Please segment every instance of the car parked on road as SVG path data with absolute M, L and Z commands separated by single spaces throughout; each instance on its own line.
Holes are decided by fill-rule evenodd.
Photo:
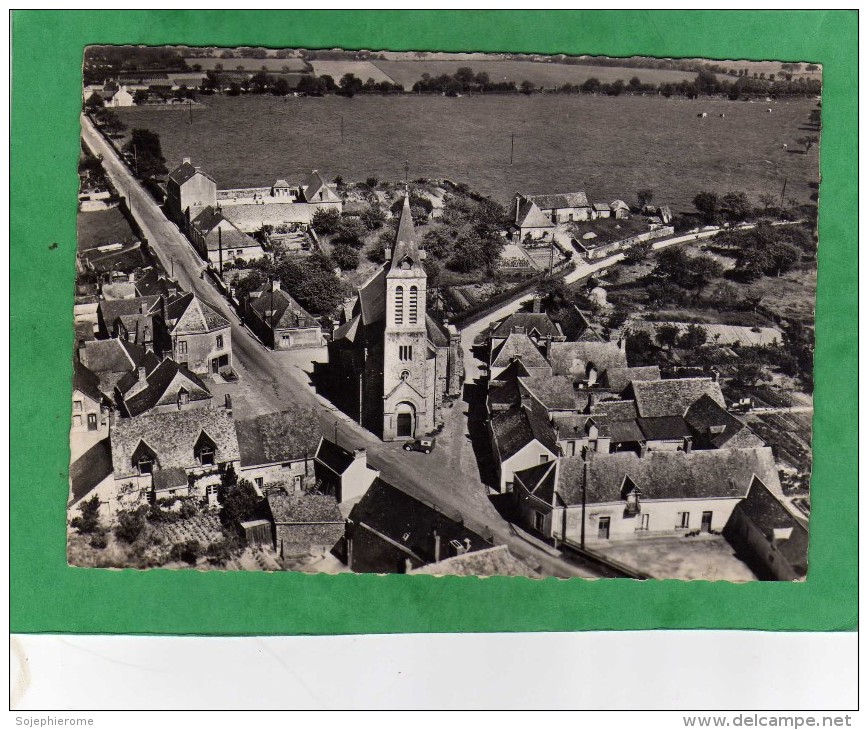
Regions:
M 425 438 L 420 438 L 409 440 L 404 443 L 403 448 L 406 451 L 418 451 L 427 454 L 433 450 L 436 444 L 436 439 L 433 437 L 429 437 Z

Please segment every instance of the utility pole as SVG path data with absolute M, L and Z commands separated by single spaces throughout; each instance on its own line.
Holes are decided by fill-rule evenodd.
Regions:
M 510 165 L 512 165 L 514 160 L 514 142 L 515 134 L 511 132 L 511 146 L 510 161 Z
M 188 99 L 189 120 L 189 124 L 192 125 L 193 121 L 192 116 L 192 99 Z
M 221 280 L 223 277 L 223 266 L 222 243 L 222 230 L 218 224 L 218 250 L 219 272 Z M 206 249 L 207 252 L 207 246 Z
M 780 199 L 780 207 L 783 208 L 785 192 L 788 180 L 788 177 L 785 177 L 785 178 L 782 189 Z
M 138 173 L 137 154 L 137 149 L 135 144 L 133 144 L 134 160 L 135 173 L 138 178 L 139 171 Z
M 405 176 L 405 185 L 409 191 L 409 171 L 410 165 L 408 160 L 405 160 L 404 164 Z
M 582 550 L 585 550 L 585 534 L 586 512 L 586 492 L 587 484 L 588 466 L 587 461 L 584 461 L 583 466 L 582 493 L 581 516 L 581 521 L 580 544 Z M 583 458 L 587 459 L 587 454 L 585 454 Z
M 340 126 L 341 144 L 345 143 L 344 142 L 344 117 L 342 114 L 340 117 Z
M 174 279 L 174 257 L 172 257 L 170 258 L 171 266 L 171 278 Z

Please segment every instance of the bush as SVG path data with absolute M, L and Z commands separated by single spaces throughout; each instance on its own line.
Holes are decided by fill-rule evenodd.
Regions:
M 148 511 L 148 507 L 143 506 L 134 511 L 120 511 L 118 514 L 118 522 L 114 531 L 117 538 L 131 544 L 136 541 L 141 534 L 145 527 L 145 515 Z
M 213 565 L 223 565 L 232 558 L 233 546 L 231 542 L 224 538 L 209 545 L 205 552 L 208 562 Z
M 333 249 L 332 254 L 332 258 L 336 265 L 343 270 L 353 270 L 358 267 L 360 259 L 358 251 L 351 247 L 345 244 L 338 244 Z
M 81 503 L 80 516 L 75 517 L 70 521 L 70 525 L 80 533 L 85 534 L 96 533 L 99 529 L 99 511 L 100 503 L 98 495 L 95 495 L 90 499 Z
M 328 235 L 335 233 L 338 229 L 341 223 L 341 217 L 339 212 L 335 209 L 326 209 L 320 208 L 314 214 L 311 220 L 311 224 L 314 229 L 319 232 Z
M 359 218 L 345 218 L 340 223 L 336 230 L 334 239 L 335 243 L 341 243 L 346 244 L 355 248 L 361 248 L 368 231 L 366 226 Z
M 365 183 L 368 187 L 372 189 L 376 188 L 379 183 L 378 177 L 371 176 L 366 179 Z
M 199 509 L 194 498 L 189 498 L 187 499 L 182 499 L 180 508 L 178 514 L 180 519 L 189 519 L 198 515 Z
M 169 561 L 184 561 L 191 565 L 195 565 L 201 553 L 201 544 L 196 540 L 190 540 L 173 545 L 169 553 Z
M 96 549 L 105 549 L 108 543 L 106 534 L 101 531 L 94 533 L 90 541 L 90 546 Z
M 371 204 L 361 213 L 360 218 L 362 222 L 369 231 L 372 231 L 382 227 L 387 219 L 385 213 L 379 206 Z

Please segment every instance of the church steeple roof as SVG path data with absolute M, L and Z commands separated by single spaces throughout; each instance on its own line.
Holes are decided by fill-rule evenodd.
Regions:
M 404 197 L 404 202 L 393 248 L 390 269 L 403 268 L 411 268 L 420 265 L 423 257 L 419 249 L 418 241 L 414 227 L 410 208 L 409 193 Z

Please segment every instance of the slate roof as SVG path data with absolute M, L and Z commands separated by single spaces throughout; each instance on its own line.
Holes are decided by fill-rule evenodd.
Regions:
M 308 203 L 321 202 L 340 202 L 341 199 L 334 190 L 329 187 L 318 171 L 314 170 L 302 184 L 303 196 Z
M 575 410 L 578 405 L 578 399 L 571 379 L 564 376 L 532 376 L 519 379 L 519 387 L 532 394 L 549 410 Z
M 464 543 L 465 539 L 470 540 L 470 551 L 493 547 L 484 537 L 464 526 L 461 514 L 448 515 L 402 491 L 378 477 L 373 482 L 365 494 L 350 512 L 349 522 L 359 525 L 364 524 L 413 553 L 424 563 L 434 562 L 434 532 L 441 536 L 441 554 L 447 554 L 448 544 L 452 539 Z
M 445 559 L 437 563 L 431 563 L 411 571 L 412 574 L 419 574 L 439 576 L 449 575 L 482 577 L 493 576 L 501 576 L 537 578 L 541 577 L 538 573 L 512 555 L 506 545 L 502 545 L 494 547 L 471 552 Z
M 181 293 L 169 299 L 166 306 L 166 319 L 176 321 L 175 325 L 170 325 L 170 331 L 176 334 L 203 333 L 225 328 L 230 326 L 230 322 L 212 307 L 201 300 L 192 293 Z M 189 312 L 190 316 L 186 318 L 182 326 L 180 319 Z
M 490 407 L 515 405 L 520 402 L 521 394 L 518 384 L 519 377 L 527 377 L 529 373 L 520 360 L 514 360 L 500 374 L 489 383 L 487 398 Z
M 449 334 L 445 327 L 426 312 L 426 331 L 428 339 L 435 347 L 448 347 L 449 343 Z
M 637 419 L 637 422 L 646 439 L 651 440 L 670 440 L 683 439 L 687 437 L 692 437 L 693 433 L 683 417 L 679 416 L 662 416 L 664 417 L 642 418 Z
M 179 185 L 182 185 L 193 177 L 198 173 L 203 175 L 214 182 L 214 179 L 209 175 L 189 162 L 184 162 L 173 170 L 168 177 L 169 180 Z
M 515 225 L 521 228 L 552 228 L 556 226 L 540 209 L 534 202 L 527 200 L 517 201 L 516 221 Z
M 112 459 L 109 439 L 106 438 L 95 444 L 70 465 L 70 481 L 71 495 L 68 505 L 72 506 L 84 499 L 94 488 L 112 474 Z
M 144 314 L 152 314 L 159 311 L 160 296 L 156 295 L 150 295 L 130 299 L 108 300 L 101 301 L 98 306 L 106 326 L 110 328 L 113 323 L 120 317 L 125 316 L 139 315 L 143 314 L 142 310 L 143 304 L 145 309 Z
M 706 394 L 724 408 L 725 402 L 719 384 L 710 378 L 684 378 L 653 381 L 634 381 L 631 386 L 639 414 L 643 418 L 676 415 L 684 415 L 688 408 Z
M 188 482 L 187 475 L 184 469 L 176 467 L 171 467 L 164 469 L 156 469 L 153 473 L 153 484 L 156 491 L 188 486 Z
M 553 497 L 557 481 L 557 465 L 564 465 L 569 460 L 565 459 L 558 461 L 551 461 L 533 466 L 523 470 L 515 472 L 514 476 L 515 480 L 520 482 L 529 492 L 549 505 L 553 505 Z
M 491 333 L 491 337 L 507 337 L 517 327 L 522 327 L 529 336 L 535 329 L 540 337 L 562 337 L 563 334 L 559 328 L 546 313 L 537 313 L 519 312 L 511 315 L 495 326 Z
M 497 444 L 500 460 L 503 461 L 513 456 L 526 446 L 536 440 L 557 456 L 559 451 L 553 427 L 545 418 L 531 407 L 522 404 L 496 414 L 492 418 L 490 422 Z
M 610 421 L 610 432 L 612 443 L 642 442 L 646 439 L 645 435 L 636 420 L 625 420 L 623 421 Z
M 177 292 L 180 288 L 177 282 L 170 279 L 156 269 L 151 268 L 135 281 L 135 287 L 139 296 L 159 295 L 168 296 Z
M 236 423 L 236 428 L 242 468 L 254 466 L 313 458 L 321 436 L 318 418 L 315 409 L 297 406 L 283 411 L 262 415 L 251 419 L 241 420 Z
M 111 441 L 113 468 L 116 479 L 136 473 L 132 463 L 132 455 L 142 441 L 157 455 L 157 468 L 166 469 L 175 467 L 184 469 L 197 466 L 194 454 L 194 447 L 201 433 L 205 433 L 215 443 L 215 464 L 238 460 L 240 456 L 234 422 L 225 409 L 215 408 L 185 410 L 161 414 L 146 414 L 135 418 L 119 419 L 112 429 L 110 437 Z
M 309 494 L 294 492 L 290 494 L 277 492 L 268 495 L 267 500 L 274 524 L 309 524 L 336 523 L 343 526 L 344 521 L 334 497 L 329 495 Z
M 542 195 L 534 195 L 526 196 L 526 198 L 536 204 L 540 210 L 589 207 L 588 198 L 584 192 L 574 192 L 570 193 Z
M 410 268 L 415 269 L 421 266 L 422 257 L 416 232 L 413 223 L 409 200 L 409 195 L 405 196 L 398 226 L 396 231 L 389 268 L 391 273 L 405 269 L 409 261 Z
M 507 367 L 514 358 L 519 357 L 526 368 L 550 368 L 549 363 L 526 333 L 511 333 L 501 345 L 495 351 L 492 362 L 492 367 Z
M 98 376 L 77 360 L 74 361 L 73 384 L 73 389 L 80 392 L 98 403 L 102 402 L 102 393 L 100 389 L 100 381 Z
M 610 205 L 606 203 L 594 203 L 592 207 L 594 211 L 601 212 L 610 211 L 611 209 Z
M 268 291 L 251 301 L 250 307 L 259 314 L 263 321 L 274 329 L 310 328 L 319 327 L 319 322 L 310 314 L 288 293 L 279 289 L 275 291 Z M 273 311 L 273 315 L 269 316 L 268 311 Z
M 123 407 L 129 417 L 134 417 L 144 413 L 159 405 L 172 384 L 180 377 L 181 387 L 187 390 L 189 402 L 211 399 L 211 394 L 207 386 L 200 378 L 185 367 L 178 364 L 172 359 L 166 358 L 147 372 L 146 379 L 147 386 L 123 400 Z M 124 392 L 123 386 L 129 382 L 128 377 L 137 380 L 137 371 L 132 371 L 129 375 L 124 377 L 118 384 L 119 391 Z
M 634 421 L 638 416 L 638 412 L 634 400 L 612 400 L 610 401 L 598 401 L 591 409 L 591 414 L 606 414 L 612 422 L 627 421 Z
M 737 498 L 746 497 L 754 476 L 780 490 L 780 483 L 771 449 L 764 447 L 679 452 L 652 451 L 641 457 L 632 452 L 622 452 L 611 454 L 590 454 L 588 461 L 587 504 L 619 502 L 626 496 L 622 492 L 626 476 L 639 488 L 643 500 L 678 499 Z M 581 503 L 582 479 L 577 476 L 560 480 L 557 490 L 566 504 L 577 504 Z M 561 459 L 561 467 L 566 462 L 580 457 Z
M 699 435 L 707 439 L 712 446 L 720 448 L 742 431 L 749 430 L 746 424 L 735 416 L 731 414 L 709 395 L 705 394 L 690 406 L 685 413 L 684 419 L 691 428 Z
M 337 444 L 325 438 L 321 438 L 320 442 L 315 454 L 315 459 L 323 464 L 337 474 L 343 474 L 354 461 L 354 454 Z
M 553 342 L 549 350 L 553 373 L 557 375 L 570 375 L 584 377 L 586 368 L 589 363 L 594 365 L 600 376 L 611 368 L 620 368 L 627 367 L 626 353 L 614 342 L 580 342 Z
M 642 366 L 638 367 L 611 368 L 607 370 L 605 379 L 608 388 L 614 392 L 619 393 L 623 392 L 630 384 L 633 380 L 650 381 L 661 380 L 660 370 L 658 366 Z
M 143 347 L 118 339 L 114 338 L 103 340 L 92 340 L 85 342 L 84 347 L 79 350 L 79 356 L 86 367 L 98 375 L 105 372 L 116 373 L 125 373 L 139 364 L 146 354 Z
M 358 315 L 353 318 L 335 330 L 333 336 L 333 341 L 337 342 L 338 341 L 344 339 L 350 342 L 354 342 L 358 333 L 361 315 Z
M 195 218 L 192 224 L 204 237 L 206 247 L 210 251 L 219 251 L 222 247 L 224 251 L 231 249 L 261 247 L 260 243 L 247 234 L 241 231 L 234 223 L 223 216 L 222 212 L 208 206 Z M 230 227 L 228 229 L 224 227 L 217 229 L 222 222 L 228 223 Z
M 602 339 L 592 326 L 586 315 L 574 305 L 572 305 L 550 315 L 557 324 L 565 337 L 567 341 L 602 341 Z
M 367 326 L 379 321 L 385 317 L 386 303 L 386 266 L 382 265 L 358 290 L 359 304 L 363 324 Z

